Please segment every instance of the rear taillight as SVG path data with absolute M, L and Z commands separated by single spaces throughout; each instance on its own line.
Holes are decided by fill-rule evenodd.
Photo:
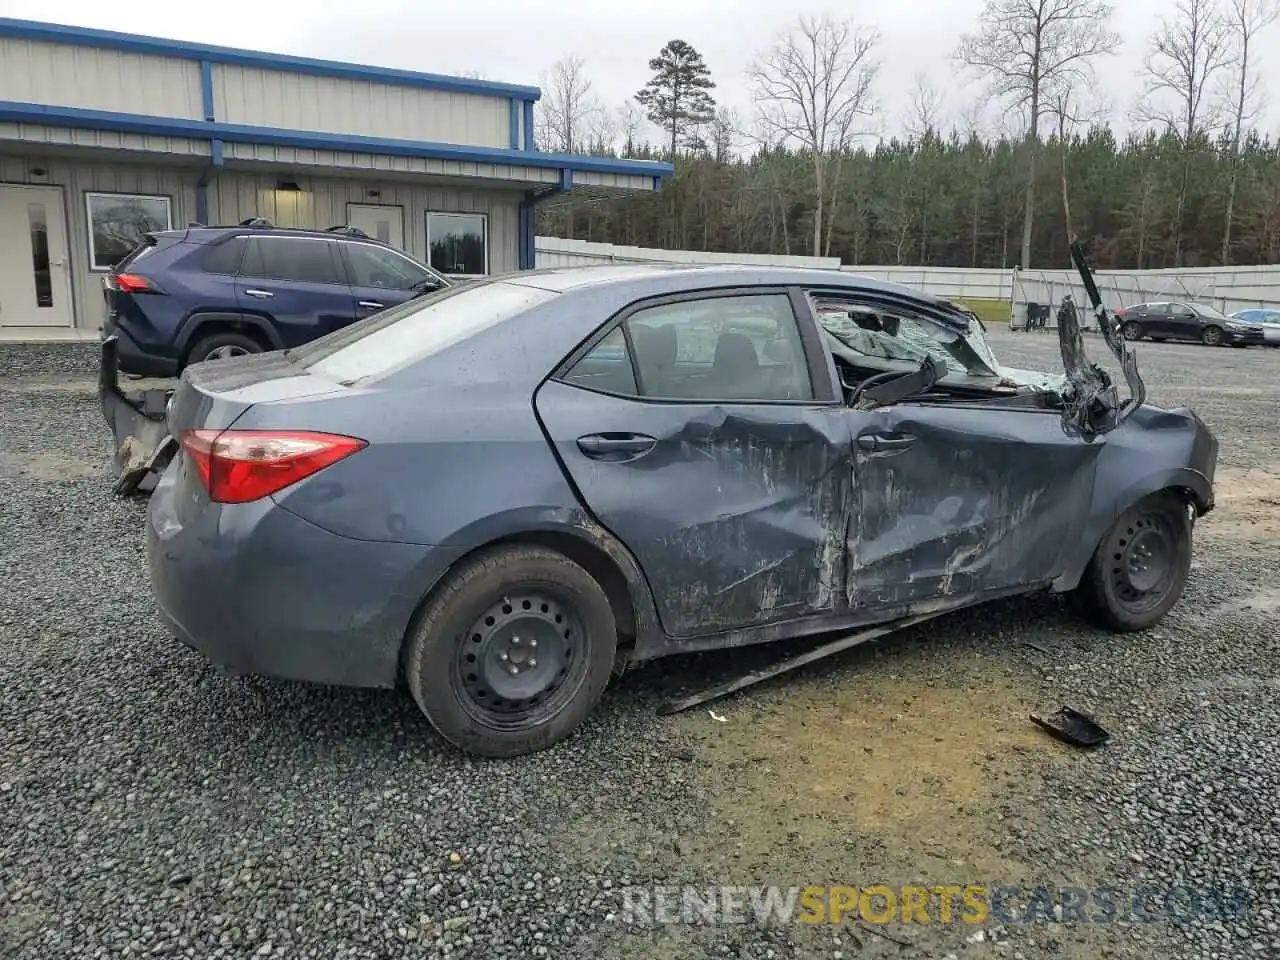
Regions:
M 155 293 L 162 292 L 147 278 L 138 274 L 121 273 L 113 275 L 113 281 L 116 289 L 126 293 Z
M 212 500 L 221 503 L 245 503 L 265 497 L 301 480 L 365 447 L 366 441 L 346 436 L 304 431 L 246 430 L 192 430 L 182 433 L 181 444 L 191 458 Z

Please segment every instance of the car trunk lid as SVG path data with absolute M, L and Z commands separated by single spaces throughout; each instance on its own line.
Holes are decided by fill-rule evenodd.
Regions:
M 305 371 L 295 364 L 282 352 L 270 352 L 199 363 L 186 368 L 170 403 L 167 415 L 169 433 L 177 439 L 185 429 L 227 429 L 254 404 L 308 398 L 341 391 L 342 385 L 325 377 Z

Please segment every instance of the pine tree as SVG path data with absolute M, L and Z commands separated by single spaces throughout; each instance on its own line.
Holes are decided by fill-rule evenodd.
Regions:
M 708 91 L 716 88 L 710 73 L 700 53 L 686 42 L 676 39 L 668 42 L 657 55 L 648 62 L 654 75 L 635 97 L 646 109 L 649 120 L 669 133 L 670 156 L 675 157 L 677 147 L 682 141 L 688 145 L 695 138 L 697 128 L 711 123 L 715 115 L 715 101 Z

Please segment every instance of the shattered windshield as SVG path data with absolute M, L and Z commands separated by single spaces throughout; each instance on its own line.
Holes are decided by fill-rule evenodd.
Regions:
M 944 364 L 949 373 L 974 376 L 993 376 L 993 364 L 960 335 L 932 324 L 859 305 L 825 303 L 816 305 L 819 320 L 826 331 L 848 349 L 867 358 L 906 362 L 918 365 L 930 357 Z

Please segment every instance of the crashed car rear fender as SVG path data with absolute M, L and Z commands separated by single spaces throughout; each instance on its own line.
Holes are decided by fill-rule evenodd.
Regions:
M 629 657 L 634 660 L 647 659 L 666 649 L 666 639 L 658 620 L 653 596 L 648 583 L 636 560 L 624 544 L 583 510 L 545 507 L 514 509 L 487 516 L 458 530 L 448 538 L 444 546 L 468 545 L 473 548 L 464 556 L 505 543 L 536 543 L 556 550 L 586 569 L 604 588 L 614 610 L 620 632 L 634 632 L 635 648 Z
M 1145 497 L 1163 490 L 1171 490 L 1192 503 L 1199 517 L 1213 508 L 1212 484 L 1201 472 L 1188 467 L 1166 469 L 1150 474 L 1116 493 L 1104 493 L 1100 483 L 1095 495 L 1095 506 L 1082 534 L 1069 553 L 1062 572 L 1051 588 L 1056 592 L 1070 591 L 1078 585 L 1099 544 L 1109 529 L 1122 514 Z

